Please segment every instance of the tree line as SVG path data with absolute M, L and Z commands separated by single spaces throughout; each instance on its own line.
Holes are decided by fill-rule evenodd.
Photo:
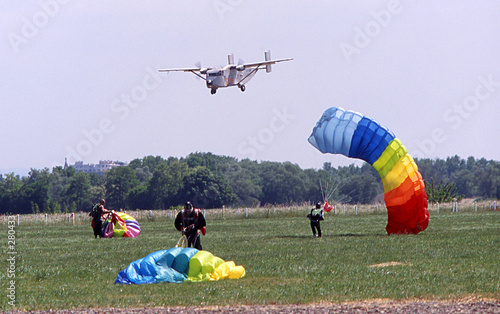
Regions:
M 0 176 L 0 213 L 49 213 L 89 211 L 93 204 L 105 198 L 110 209 L 166 209 L 180 206 L 189 199 L 196 207 L 210 209 L 224 206 L 262 206 L 268 204 L 289 204 L 327 200 L 351 204 L 372 202 L 384 192 L 378 173 L 369 164 L 332 167 L 331 163 L 325 163 L 321 169 L 302 169 L 296 164 L 265 161 L 259 162 L 247 159 L 239 160 L 233 157 L 215 155 L 211 153 L 193 153 L 184 158 L 149 156 L 132 160 L 127 166 L 113 168 L 102 175 L 94 173 L 75 172 L 75 168 L 31 169 L 27 177 L 21 177 L 12 173 Z M 438 197 L 453 197 L 500 198 L 500 162 L 470 157 L 465 160 L 455 156 L 444 159 L 417 159 L 416 162 L 425 181 L 430 201 L 441 201 Z

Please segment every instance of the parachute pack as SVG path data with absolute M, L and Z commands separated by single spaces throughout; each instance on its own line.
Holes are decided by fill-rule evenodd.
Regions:
M 90 216 L 94 218 L 98 217 L 100 215 L 99 208 L 100 204 L 98 203 L 96 204 L 92 207 L 91 213 L 90 211 L 89 216 Z

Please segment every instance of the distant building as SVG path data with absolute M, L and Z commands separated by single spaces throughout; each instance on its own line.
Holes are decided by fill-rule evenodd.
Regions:
M 97 164 L 83 164 L 83 161 L 76 161 L 74 165 L 69 166 L 74 168 L 76 173 L 78 172 L 93 173 L 103 174 L 111 169 L 115 167 L 125 166 L 128 164 L 127 163 L 119 161 L 102 160 Z M 65 163 L 64 168 L 68 168 L 67 160 L 65 160 Z

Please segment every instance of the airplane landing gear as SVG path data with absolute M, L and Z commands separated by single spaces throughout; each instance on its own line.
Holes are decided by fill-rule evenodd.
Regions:
M 243 92 L 244 92 L 246 88 L 245 85 L 239 85 L 240 90 Z
M 211 89 L 211 93 L 213 96 L 216 92 L 216 89 Z

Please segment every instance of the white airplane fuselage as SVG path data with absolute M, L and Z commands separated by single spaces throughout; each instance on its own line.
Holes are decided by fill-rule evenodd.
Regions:
M 243 85 L 249 81 L 256 73 L 255 68 L 250 68 L 246 69 L 238 70 L 236 65 L 229 64 L 221 69 L 208 70 L 206 74 L 206 82 L 207 88 L 214 89 L 232 86 L 238 85 L 239 86 Z

